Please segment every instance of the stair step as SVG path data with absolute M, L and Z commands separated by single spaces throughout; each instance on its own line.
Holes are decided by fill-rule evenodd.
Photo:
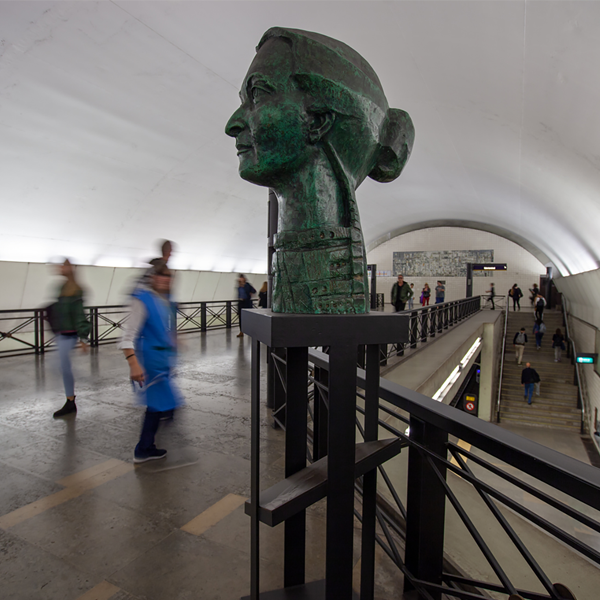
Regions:
M 560 423 L 554 422 L 548 422 L 540 419 L 526 418 L 521 416 L 505 415 L 501 413 L 500 422 L 509 422 L 517 424 L 522 424 L 530 426 L 573 431 L 580 431 L 580 422 L 564 422 Z
M 327 493 L 327 478 L 328 458 L 324 457 L 289 477 L 280 481 L 260 494 L 259 520 L 273 527 L 310 506 L 325 497 Z M 356 444 L 355 455 L 355 478 L 361 476 L 399 454 L 404 444 L 400 437 Z M 245 502 L 245 513 L 251 515 L 251 504 L 249 500 Z

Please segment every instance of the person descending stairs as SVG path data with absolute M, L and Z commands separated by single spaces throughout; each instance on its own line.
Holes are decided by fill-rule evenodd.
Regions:
M 577 407 L 577 388 L 574 384 L 574 367 L 563 352 L 562 362 L 554 362 L 554 351 L 552 347 L 552 337 L 558 327 L 565 334 L 561 311 L 544 310 L 544 322 L 546 329 L 541 342 L 541 348 L 537 351 L 533 327 L 535 322 L 532 310 L 525 310 L 520 312 L 510 312 L 508 318 L 500 410 L 500 421 L 542 427 L 579 431 L 581 424 L 581 412 Z M 532 405 L 528 405 L 524 398 L 524 389 L 521 383 L 521 373 L 528 361 L 540 376 L 540 395 L 534 392 Z M 517 364 L 513 339 L 521 327 L 525 327 L 528 338 L 521 365 Z

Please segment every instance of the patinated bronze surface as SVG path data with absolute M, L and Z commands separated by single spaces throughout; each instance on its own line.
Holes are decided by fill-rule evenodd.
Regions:
M 369 312 L 365 248 L 355 194 L 357 188 L 367 176 L 381 182 L 389 182 L 398 177 L 410 155 L 414 138 L 412 121 L 406 112 L 389 107 L 377 75 L 361 56 L 345 44 L 320 34 L 276 27 L 268 30 L 261 40 L 240 91 L 241 105 L 228 122 L 225 132 L 236 139 L 240 176 L 247 181 L 274 189 L 279 205 L 278 231 L 273 265 L 274 279 L 272 308 L 274 312 L 340 314 Z

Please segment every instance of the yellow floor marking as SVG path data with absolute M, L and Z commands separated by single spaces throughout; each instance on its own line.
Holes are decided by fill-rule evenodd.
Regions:
M 186 524 L 180 528 L 184 531 L 199 536 L 234 511 L 246 501 L 246 498 L 235 494 L 229 494 L 223 498 Z
M 118 461 L 119 464 L 107 470 L 87 478 L 80 482 L 70 486 L 54 494 L 47 496 L 0 517 L 0 529 L 7 529 L 46 511 L 47 510 L 81 495 L 87 491 L 123 475 L 133 470 L 134 464 Z
M 124 462 L 117 459 L 111 459 L 79 472 L 75 473 L 60 480 L 57 483 L 66 487 L 79 483 L 96 475 L 105 471 L 109 470 L 117 465 L 124 464 Z
M 75 600 L 108 600 L 121 590 L 120 588 L 109 583 L 110 582 L 103 581 L 90 590 L 79 597 Z
M 467 451 L 471 451 L 471 444 L 467 443 L 462 440 L 458 440 L 458 444 L 457 445 Z M 459 467 L 459 463 L 456 460 L 454 456 L 452 456 L 450 461 L 454 466 Z M 461 455 L 461 457 L 465 463 L 468 461 L 468 457 Z

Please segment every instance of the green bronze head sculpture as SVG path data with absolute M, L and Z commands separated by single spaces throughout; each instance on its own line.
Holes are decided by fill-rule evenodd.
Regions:
M 398 177 L 409 157 L 414 138 L 412 121 L 406 112 L 389 107 L 377 75 L 361 56 L 343 43 L 316 33 L 275 27 L 268 30 L 261 40 L 240 91 L 241 105 L 228 122 L 225 132 L 236 139 L 240 176 L 251 183 L 272 188 L 277 196 L 279 208 L 278 229 L 273 267 L 274 279 L 272 308 L 274 312 L 343 314 L 369 312 L 365 246 L 354 192 L 367 176 L 381 182 L 389 182 Z

